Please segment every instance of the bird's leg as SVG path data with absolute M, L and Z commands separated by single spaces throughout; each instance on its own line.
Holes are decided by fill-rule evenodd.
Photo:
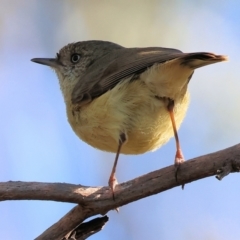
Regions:
M 114 163 L 109 179 L 108 183 L 110 187 L 112 189 L 113 197 L 114 200 L 114 190 L 117 184 L 118 184 L 115 173 L 116 173 L 116 169 L 119 156 L 120 152 L 122 146 L 126 140 L 126 136 L 125 133 L 121 133 L 120 136 L 119 143 L 115 159 Z
M 177 175 L 179 167 L 184 161 L 184 157 L 181 149 L 179 140 L 176 125 L 174 115 L 173 108 L 174 110 L 174 100 L 169 99 L 168 103 L 167 108 L 169 112 L 172 124 L 173 129 L 176 142 L 176 149 L 177 147 L 175 158 L 175 165 L 176 169 L 175 174 L 176 182 L 177 180 Z

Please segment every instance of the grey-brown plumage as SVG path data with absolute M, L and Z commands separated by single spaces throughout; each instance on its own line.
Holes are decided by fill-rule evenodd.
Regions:
M 189 98 L 187 87 L 189 81 L 195 69 L 210 64 L 227 60 L 225 56 L 205 52 L 191 53 L 184 53 L 175 49 L 155 47 L 145 48 L 126 48 L 113 43 L 101 41 L 86 41 L 70 44 L 61 49 L 56 58 L 52 59 L 33 59 L 32 61 L 50 66 L 56 71 L 64 97 L 67 109 L 68 120 L 76 134 L 83 140 L 94 147 L 104 150 L 117 153 L 112 173 L 109 180 L 110 187 L 114 189 L 116 182 L 115 173 L 118 153 L 133 154 L 138 154 L 157 149 L 175 134 L 177 148 L 175 164 L 179 166 L 183 159 L 177 134 L 177 130 L 185 115 L 188 106 Z

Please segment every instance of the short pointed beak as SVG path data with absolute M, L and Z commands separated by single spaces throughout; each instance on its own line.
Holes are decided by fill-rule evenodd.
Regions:
M 35 59 L 31 59 L 31 61 L 37 63 L 49 66 L 49 67 L 56 68 L 60 66 L 58 65 L 61 65 L 59 61 L 57 59 L 53 58 L 33 58 Z

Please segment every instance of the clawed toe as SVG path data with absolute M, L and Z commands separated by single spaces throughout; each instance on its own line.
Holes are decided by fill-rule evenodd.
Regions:
M 182 149 L 177 149 L 176 155 L 175 158 L 175 177 L 177 184 L 178 182 L 178 174 L 181 164 L 185 161 L 184 158 L 183 154 L 181 150 Z M 184 184 L 182 184 L 182 189 L 184 189 Z
M 114 193 L 116 186 L 118 183 L 117 178 L 116 180 L 115 174 L 113 175 L 111 175 L 108 182 L 109 186 L 110 187 L 112 192 L 113 200 L 115 200 L 115 196 Z

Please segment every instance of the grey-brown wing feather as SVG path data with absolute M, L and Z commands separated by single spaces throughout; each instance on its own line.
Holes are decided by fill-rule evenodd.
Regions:
M 80 106 L 85 104 L 109 90 L 128 77 L 133 76 L 142 72 L 156 63 L 161 63 L 186 55 L 180 51 L 175 49 L 161 48 L 121 48 L 123 49 L 114 50 L 96 61 L 90 66 L 88 68 L 84 75 L 79 80 L 73 91 L 72 96 L 72 102 L 80 105 Z

